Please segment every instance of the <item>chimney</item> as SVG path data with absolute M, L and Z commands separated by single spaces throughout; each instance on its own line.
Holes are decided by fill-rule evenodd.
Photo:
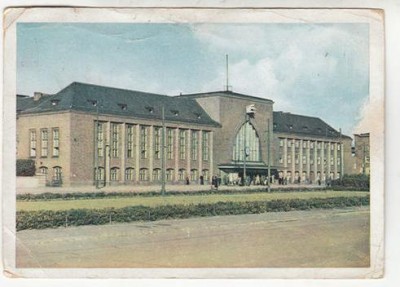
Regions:
M 43 93 L 39 92 L 34 92 L 34 101 L 38 101 L 41 97 L 42 99 Z

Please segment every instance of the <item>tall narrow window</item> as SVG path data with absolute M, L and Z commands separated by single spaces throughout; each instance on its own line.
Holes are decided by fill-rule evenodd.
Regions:
M 127 125 L 126 131 L 127 137 L 126 135 L 127 147 L 127 158 L 133 158 L 134 150 L 134 125 Z
M 41 157 L 47 157 L 48 155 L 48 130 L 46 129 L 42 129 L 41 132 Z
M 97 167 L 99 168 L 95 169 L 95 179 L 100 181 L 104 180 L 104 168 L 102 167 Z
M 179 130 L 179 156 L 181 160 L 184 160 L 186 157 L 186 130 Z
M 53 179 L 59 181 L 63 180 L 62 179 L 62 168 L 58 166 L 54 167 L 53 168 Z
M 161 151 L 160 153 L 161 145 L 161 138 L 162 128 L 158 127 L 154 127 L 154 159 L 160 159 L 161 157 Z
M 119 155 L 119 124 L 113 124 L 111 125 L 112 133 L 112 147 L 111 151 L 112 153 L 112 157 L 117 158 Z
M 53 134 L 53 146 L 52 151 L 53 149 L 52 156 L 54 157 L 58 157 L 60 152 L 59 139 L 60 134 L 59 133 L 59 129 L 57 128 L 53 128 L 52 132 Z
M 126 168 L 125 173 L 125 179 L 126 181 L 130 181 L 134 180 L 134 168 Z
M 157 168 L 155 169 L 153 169 L 153 181 L 160 181 L 161 179 L 161 169 Z
M 140 144 L 141 158 L 146 160 L 147 156 L 148 143 L 147 145 L 148 138 L 148 127 L 146 126 L 141 126 L 140 129 Z
M 173 131 L 175 131 L 171 128 L 168 128 L 167 131 L 167 159 L 173 159 Z
M 197 160 L 198 156 L 198 131 L 192 131 L 191 144 L 191 159 L 193 160 Z
M 260 141 L 256 131 L 254 127 L 251 123 L 247 122 L 240 128 L 237 134 L 235 139 L 235 143 L 233 153 L 233 160 L 237 160 L 242 161 L 244 160 L 244 152 L 246 149 L 246 160 L 251 161 L 260 161 Z
M 179 169 L 178 174 L 179 178 L 177 179 L 181 180 L 184 180 L 185 178 L 185 169 Z
M 104 137 L 103 128 L 104 124 L 102 123 L 98 123 L 97 126 L 97 145 L 98 157 L 103 157 L 104 149 Z
M 209 159 L 209 132 L 205 131 L 203 131 L 202 136 L 202 156 L 204 161 L 208 161 Z
M 30 130 L 30 157 L 36 157 L 36 130 Z
M 206 180 L 209 180 L 209 170 L 208 169 L 204 169 L 202 172 L 204 179 L 204 180 L 208 181 Z
M 196 181 L 198 178 L 198 170 L 196 169 L 192 169 L 190 175 L 191 181 Z
M 148 169 L 144 168 L 142 168 L 141 170 L 140 168 L 139 175 L 139 180 L 142 181 L 148 181 Z
M 119 179 L 119 168 L 115 167 L 113 167 L 112 169 L 111 167 L 110 173 L 110 177 L 111 181 L 118 181 Z
M 172 169 L 167 169 L 166 172 L 166 179 L 167 181 L 171 181 L 173 180 L 173 176 L 174 170 Z

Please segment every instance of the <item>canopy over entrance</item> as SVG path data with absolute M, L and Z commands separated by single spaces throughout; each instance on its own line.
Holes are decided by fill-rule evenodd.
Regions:
M 257 174 L 261 175 L 266 175 L 268 172 L 268 166 L 263 162 L 246 162 L 246 174 L 249 175 L 257 175 Z M 226 173 L 237 173 L 242 174 L 244 169 L 244 163 L 242 162 L 237 162 L 233 163 L 219 164 L 218 167 L 221 170 Z M 277 176 L 277 167 L 271 166 L 271 175 L 275 176 L 276 174 Z

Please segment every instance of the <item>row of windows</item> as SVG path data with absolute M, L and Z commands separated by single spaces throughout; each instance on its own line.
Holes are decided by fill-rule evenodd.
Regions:
M 328 149 L 328 143 L 326 142 L 310 141 L 308 145 L 308 141 L 303 141 L 302 143 L 302 147 L 305 148 L 309 148 L 313 149 L 316 146 L 317 149 L 322 149 L 323 146 L 325 148 L 323 149 Z M 294 140 L 294 144 L 292 139 L 287 139 L 287 147 L 290 148 L 294 145 L 295 149 L 296 148 L 299 148 L 301 144 L 300 141 L 301 140 Z M 331 150 L 334 150 L 335 148 L 335 144 L 337 144 L 337 149 L 338 151 L 341 150 L 341 144 L 335 143 L 331 143 Z M 279 140 L 279 145 L 280 147 L 284 147 L 284 140 L 285 139 L 281 138 Z
M 60 180 L 62 179 L 62 168 L 60 166 L 56 166 L 52 168 L 53 170 L 53 179 Z M 40 166 L 42 167 L 39 167 L 39 171 L 41 174 L 48 175 L 48 168 L 44 166 Z
M 51 151 L 51 155 L 54 157 L 58 157 L 60 152 L 60 135 L 59 128 L 55 128 L 49 129 L 45 128 L 40 130 L 40 151 L 39 155 L 42 157 L 48 157 L 49 153 L 49 141 L 52 140 Z M 30 143 L 29 150 L 30 148 L 29 155 L 31 157 L 36 157 L 38 153 L 37 146 L 37 138 L 36 129 L 30 129 L 29 132 Z M 51 139 L 49 139 L 49 133 L 51 133 Z
M 114 167 L 110 169 L 110 181 L 116 181 L 120 180 L 120 168 Z M 145 168 L 141 168 L 139 171 L 139 181 L 148 181 L 150 178 L 149 169 Z M 131 181 L 135 180 L 135 168 L 125 168 L 125 181 Z M 157 168 L 152 170 L 152 181 L 161 181 L 162 177 L 161 169 Z M 98 180 L 104 180 L 104 167 L 98 167 L 95 171 L 95 178 Z M 194 181 L 199 179 L 199 171 L 196 169 L 190 169 L 190 180 Z M 177 180 L 185 180 L 188 176 L 188 175 L 185 169 L 178 169 L 178 176 Z M 174 169 L 166 169 L 166 180 L 170 181 L 174 180 Z M 209 180 L 209 170 L 205 169 L 201 171 L 204 180 Z
M 178 154 L 180 160 L 186 160 L 187 152 L 186 150 L 188 133 L 191 132 L 190 155 L 191 160 L 197 160 L 199 151 L 199 131 L 179 129 L 179 137 Z M 148 158 L 149 144 L 149 126 L 140 126 L 140 138 L 139 140 L 140 156 L 143 160 Z M 111 156 L 115 158 L 119 157 L 120 133 L 120 124 L 112 123 L 111 126 Z M 126 154 L 127 158 L 134 158 L 134 133 L 135 125 L 126 125 Z M 161 158 L 162 139 L 162 127 L 154 127 L 153 146 L 155 160 Z M 105 124 L 100 122 L 97 124 L 97 153 L 99 157 L 104 156 L 105 152 L 104 134 Z M 174 155 L 174 128 L 166 128 L 166 159 L 173 159 Z M 206 161 L 209 160 L 209 132 L 205 131 L 202 131 L 202 159 Z
M 289 155 L 287 157 L 287 163 L 290 164 L 292 163 L 292 157 L 293 156 Z M 295 156 L 294 162 L 296 163 L 294 164 L 299 164 L 300 160 L 300 158 L 299 156 Z M 307 158 L 308 157 L 304 156 L 302 158 L 302 164 L 307 164 Z M 330 165 L 334 165 L 335 160 L 334 159 L 332 156 L 330 159 Z M 280 163 L 284 163 L 284 157 L 282 156 L 280 156 L 279 161 Z M 321 164 L 321 157 L 318 156 L 317 159 L 317 163 L 318 165 Z M 340 165 L 341 163 L 341 158 L 337 158 L 337 165 Z M 310 164 L 314 164 L 314 157 L 311 157 L 310 160 Z M 326 159 L 325 162 L 326 164 Z

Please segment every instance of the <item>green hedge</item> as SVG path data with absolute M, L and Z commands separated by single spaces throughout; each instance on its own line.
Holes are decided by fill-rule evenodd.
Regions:
M 77 209 L 65 211 L 18 211 L 16 215 L 16 225 L 17 231 L 27 229 L 38 229 L 51 228 L 63 226 L 98 225 L 115 222 L 152 221 L 166 219 L 179 219 L 193 217 L 200 217 L 222 215 L 255 214 L 269 212 L 287 211 L 296 210 L 306 210 L 316 208 L 340 208 L 352 206 L 369 205 L 369 196 L 363 197 L 341 197 L 329 198 L 299 199 L 246 202 L 220 202 L 212 204 L 184 205 L 169 205 L 153 207 L 137 206 L 133 206 L 117 209 L 112 208 L 100 209 Z
M 51 192 L 36 194 L 32 194 L 28 193 L 24 194 L 17 194 L 17 200 L 22 201 L 35 201 L 58 200 L 60 199 L 65 200 L 90 199 L 112 198 L 129 197 L 134 197 L 138 196 L 145 197 L 154 197 L 161 196 L 161 193 L 152 191 L 153 192 L 75 192 L 65 193 L 55 192 Z M 258 189 L 252 189 L 224 190 L 215 190 L 193 191 L 170 191 L 166 192 L 165 196 L 186 195 L 200 195 L 223 194 L 242 194 L 262 192 L 267 192 L 266 187 Z M 270 190 L 273 192 L 306 192 L 311 191 L 326 190 L 326 187 L 316 188 L 312 188 L 300 187 L 301 189 L 297 188 L 275 189 Z
M 16 175 L 19 176 L 34 176 L 35 174 L 36 169 L 35 166 L 35 161 L 31 159 L 18 159 L 16 163 Z
M 343 189 L 343 188 L 347 189 L 360 190 L 369 190 L 370 186 L 370 179 L 369 175 L 359 174 L 355 174 L 357 175 L 344 175 L 341 179 L 333 180 L 331 183 L 332 188 L 339 189 Z

